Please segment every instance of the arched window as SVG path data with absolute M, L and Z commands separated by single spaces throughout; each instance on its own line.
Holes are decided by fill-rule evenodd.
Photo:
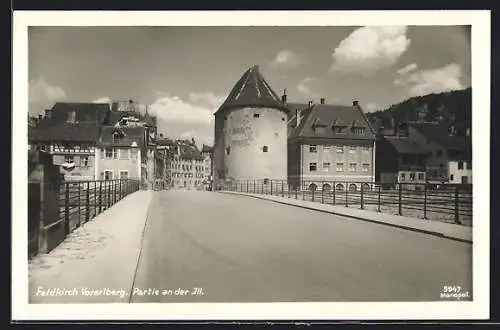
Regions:
M 311 183 L 309 186 L 309 190 L 314 191 L 318 190 L 317 189 L 317 185 L 315 183 Z
M 357 185 L 353 183 L 352 182 L 349 186 L 349 191 L 356 191 L 357 189 Z
M 344 185 L 340 183 L 339 182 L 336 186 L 336 190 L 340 191 L 344 190 Z
M 323 184 L 322 189 L 322 190 L 326 191 L 330 191 L 332 187 L 331 186 L 330 184 L 327 183 Z
M 362 186 L 364 191 L 368 191 L 372 189 L 371 188 L 369 184 L 367 183 L 363 183 Z

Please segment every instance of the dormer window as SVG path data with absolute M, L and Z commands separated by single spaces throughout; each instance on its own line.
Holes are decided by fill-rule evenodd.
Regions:
M 66 120 L 70 123 L 75 123 L 76 121 L 76 112 L 74 111 L 69 111 L 68 114 L 68 120 Z
M 344 126 L 333 126 L 332 128 L 334 132 L 338 134 L 342 134 L 345 133 L 346 127 Z
M 352 127 L 351 130 L 351 132 L 357 135 L 363 135 L 365 132 L 365 128 L 363 127 Z
M 113 144 L 121 143 L 123 140 L 123 134 L 119 133 L 121 132 L 115 131 L 113 134 Z

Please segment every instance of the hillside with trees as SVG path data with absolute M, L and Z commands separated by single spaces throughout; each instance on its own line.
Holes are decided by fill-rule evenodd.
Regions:
M 398 123 L 403 123 L 411 121 L 432 121 L 445 123 L 453 126 L 457 129 L 463 132 L 467 128 L 471 128 L 472 112 L 471 87 L 465 89 L 435 94 L 430 94 L 411 98 L 397 104 L 391 106 L 387 109 L 366 114 L 375 129 L 382 127 L 386 129 L 393 127 L 393 118 Z

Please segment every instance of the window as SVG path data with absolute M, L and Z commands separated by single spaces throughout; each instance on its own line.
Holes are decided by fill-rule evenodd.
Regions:
M 362 164 L 362 172 L 368 172 L 369 170 L 369 164 L 365 163 L 366 164 Z
M 122 160 L 126 160 L 130 159 L 129 149 L 122 148 L 121 150 L 120 148 L 120 159 Z
M 317 151 L 317 146 L 315 145 L 310 145 L 309 148 L 309 152 L 312 153 L 316 153 Z
M 66 163 L 70 163 L 74 162 L 74 157 L 71 155 L 65 155 L 64 158 L 64 162 Z
M 349 153 L 355 153 L 356 151 L 356 146 L 350 146 L 349 151 Z
M 419 173 L 418 176 L 418 180 L 420 181 L 424 181 L 425 180 L 424 175 L 424 173 Z
M 137 159 L 138 157 L 138 150 L 136 148 L 132 148 L 130 151 L 131 157 L 131 159 Z
M 336 171 L 338 172 L 342 172 L 343 170 L 343 163 L 337 163 L 336 166 Z
M 285 121 L 285 117 L 282 117 L 282 121 Z
M 113 149 L 111 148 L 106 148 L 105 151 L 106 159 L 112 159 L 113 157 Z
M 467 184 L 468 182 L 468 177 L 466 176 L 462 176 L 461 179 L 461 183 L 463 184 Z
M 330 146 L 325 145 L 324 147 L 323 145 L 323 151 L 325 152 L 329 152 L 330 150 Z
M 336 148 L 336 152 L 339 153 L 343 153 L 344 151 L 343 146 L 337 146 Z
M 121 170 L 120 173 L 120 180 L 123 180 L 128 179 L 128 171 L 126 170 Z
M 263 152 L 268 152 L 268 146 L 263 146 Z
M 353 183 L 349 185 L 349 191 L 357 191 L 357 185 Z
M 68 113 L 68 119 L 67 121 L 71 123 L 75 123 L 76 121 L 76 113 L 75 111 L 71 111 L 69 112 Z
M 330 162 L 323 162 L 323 169 L 328 171 L 330 167 Z
M 406 176 L 405 173 L 401 173 L 400 178 L 401 176 L 401 181 L 405 181 L 406 180 Z
M 339 191 L 345 190 L 344 189 L 344 185 L 339 183 L 336 185 L 336 190 Z
M 466 168 L 468 169 L 472 169 L 472 166 L 471 161 L 467 161 L 469 162 L 466 162 Z
M 114 132 L 113 135 L 113 144 L 121 143 L 123 139 L 122 140 L 122 136 L 118 132 Z
M 226 155 L 229 155 L 230 153 L 230 147 L 226 147 Z
M 452 173 L 450 176 L 450 181 L 453 181 L 454 180 L 454 176 Z
M 100 158 L 103 159 L 105 158 L 105 154 L 104 149 L 101 148 L 100 151 Z
M 356 170 L 357 164 L 355 163 L 350 163 L 349 166 L 349 171 L 351 172 L 355 172 Z
M 410 175 L 410 181 L 415 181 L 416 175 L 414 172 L 411 172 Z
M 458 169 L 462 170 L 464 167 L 464 162 L 463 161 L 459 161 L 458 164 Z
M 84 167 L 88 167 L 89 165 L 89 157 L 87 156 L 82 156 L 81 159 L 81 166 Z
M 310 172 L 317 171 L 317 164 L 316 162 L 312 162 L 310 163 L 309 164 L 309 170 Z
M 255 118 L 259 118 L 260 116 L 260 114 L 258 113 L 254 113 L 253 116 Z
M 113 178 L 113 172 L 110 170 L 105 170 L 104 173 L 104 179 L 107 180 L 112 180 Z
M 365 129 L 361 127 L 362 128 L 358 127 L 353 127 L 351 130 L 354 134 L 359 135 L 363 135 L 365 131 Z
M 334 132 L 340 134 L 344 134 L 345 132 L 345 127 L 334 126 L 333 128 Z
M 369 152 L 370 148 L 369 146 L 363 146 L 362 148 L 362 152 L 367 153 Z

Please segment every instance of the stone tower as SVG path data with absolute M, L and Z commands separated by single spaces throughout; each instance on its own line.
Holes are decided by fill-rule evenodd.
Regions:
M 261 75 L 258 66 L 254 66 L 247 70 L 233 88 L 225 101 L 215 113 L 215 132 L 213 160 L 214 164 L 214 181 L 229 180 L 273 179 L 282 180 L 286 179 L 287 173 L 287 109 L 274 91 Z

